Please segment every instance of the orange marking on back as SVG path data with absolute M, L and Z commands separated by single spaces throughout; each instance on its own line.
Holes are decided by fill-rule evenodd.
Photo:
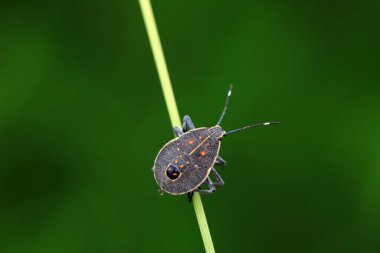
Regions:
M 200 144 L 189 153 L 189 155 L 193 154 L 205 141 L 211 137 L 210 134 L 208 137 L 203 140 Z
M 177 159 L 173 162 L 178 163 L 178 160 Z
M 183 169 L 185 167 L 182 163 L 179 167 L 181 169 Z
M 188 144 L 189 143 L 191 145 L 195 142 L 193 140 L 189 140 Z
M 205 156 L 206 154 L 206 153 L 203 149 L 200 153 L 201 156 Z

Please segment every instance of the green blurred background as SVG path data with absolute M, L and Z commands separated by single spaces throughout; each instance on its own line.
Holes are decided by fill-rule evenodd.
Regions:
M 196 126 L 210 126 L 215 124 L 221 113 L 229 83 L 234 83 L 234 91 L 228 112 L 222 125 L 227 130 L 254 123 L 272 120 L 282 121 L 282 125 L 256 129 L 234 135 L 223 141 L 221 154 L 229 166 L 218 169 L 227 184 L 211 196 L 202 196 L 216 252 L 380 252 L 380 148 L 379 1 L 373 1 L 174 1 L 155 1 L 153 5 L 181 117 L 190 113 Z M 182 196 L 159 195 L 151 170 L 157 152 L 173 136 L 168 115 L 139 6 L 137 1 L 0 1 L 0 252 L 204 252 L 203 245 L 192 205 Z

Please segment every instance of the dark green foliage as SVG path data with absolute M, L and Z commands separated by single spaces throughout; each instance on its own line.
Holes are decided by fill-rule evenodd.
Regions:
M 226 183 L 214 195 L 202 197 L 217 252 L 306 252 L 310 253 L 363 252 L 380 252 L 380 156 L 380 152 L 379 1 L 206 1 L 152 1 L 180 113 L 191 115 L 196 126 L 213 126 L 217 121 L 224 103 L 226 88 L 231 82 L 235 85 L 228 112 L 222 124 L 224 129 L 233 129 L 250 123 L 280 120 L 280 127 L 259 128 L 224 139 L 221 156 L 229 162 L 228 167 L 218 169 Z M 173 135 L 147 36 L 137 1 L 4 1 L 0 2 L 0 253 L 103 252 L 203 252 L 203 247 L 192 205 L 186 203 L 186 197 L 160 196 L 151 171 L 153 160 L 159 150 Z

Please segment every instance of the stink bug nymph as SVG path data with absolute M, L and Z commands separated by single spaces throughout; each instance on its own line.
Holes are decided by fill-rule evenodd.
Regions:
M 182 130 L 177 127 L 172 128 L 176 138 L 168 142 L 159 152 L 155 160 L 153 170 L 155 179 L 161 191 L 174 195 L 179 195 L 187 193 L 190 201 L 192 196 L 193 192 L 206 193 L 213 193 L 216 187 L 224 186 L 224 181 L 215 169 L 213 165 L 225 166 L 226 162 L 219 156 L 219 152 L 222 138 L 230 134 L 250 128 L 261 126 L 267 126 L 273 124 L 277 124 L 280 122 L 269 122 L 252 125 L 247 126 L 227 132 L 219 126 L 226 112 L 232 91 L 232 84 L 229 89 L 224 109 L 216 125 L 212 127 L 206 127 L 196 128 L 188 115 L 184 116 Z M 217 182 L 213 182 L 210 178 L 211 172 Z M 209 189 L 200 189 L 204 184 Z

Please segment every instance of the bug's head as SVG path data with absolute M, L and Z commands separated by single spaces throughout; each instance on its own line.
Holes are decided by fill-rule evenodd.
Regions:
M 220 140 L 226 132 L 218 125 L 215 126 L 210 128 L 209 129 L 209 133 L 216 138 Z

